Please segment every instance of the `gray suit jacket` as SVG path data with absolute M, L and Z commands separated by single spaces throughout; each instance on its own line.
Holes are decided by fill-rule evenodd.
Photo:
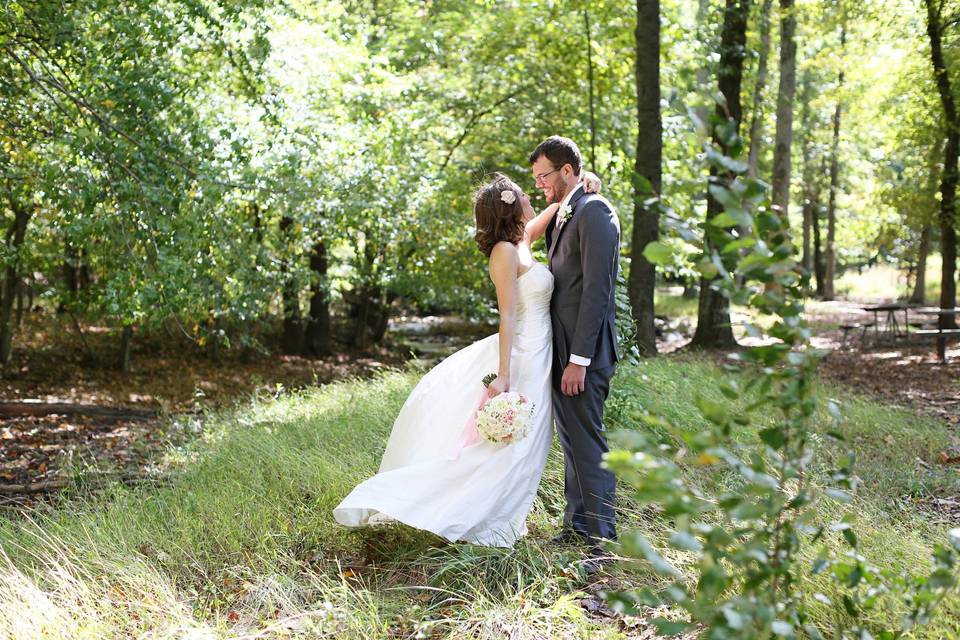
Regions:
M 620 230 L 619 220 L 611 204 L 600 195 L 584 193 L 582 189 L 571 198 L 572 216 L 557 230 L 556 216 L 545 232 L 550 268 L 554 276 L 554 289 L 551 302 L 554 350 L 554 375 L 559 376 L 565 368 L 571 353 L 592 359 L 587 371 L 612 367 L 619 359 L 615 321 L 615 291 L 618 269 Z

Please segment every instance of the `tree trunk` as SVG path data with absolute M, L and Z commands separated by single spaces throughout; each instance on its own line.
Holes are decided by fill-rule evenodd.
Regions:
M 773 203 L 779 206 L 784 223 L 788 225 L 788 210 L 790 195 L 793 107 L 796 85 L 796 49 L 795 34 L 797 21 L 794 0 L 780 0 L 781 30 L 779 81 L 772 189 Z
M 717 113 L 721 118 L 733 120 L 737 129 L 742 119 L 741 102 L 741 89 L 746 40 L 746 30 L 749 13 L 750 0 L 726 0 L 721 37 L 720 61 L 718 72 L 718 84 L 726 104 L 717 106 Z M 690 345 L 703 348 L 731 347 L 736 345 L 730 321 L 729 302 L 723 295 L 710 287 L 710 281 L 703 277 L 701 281 L 697 327 Z M 722 205 L 708 193 L 707 216 L 708 221 L 723 211 Z M 712 250 L 709 235 L 705 233 L 704 242 L 707 253 Z M 715 133 L 715 144 L 726 153 L 727 148 Z M 718 176 L 716 166 L 711 169 L 711 176 Z
M 590 169 L 596 172 L 596 154 L 595 156 L 596 142 L 595 108 L 594 97 L 594 72 L 592 58 L 592 40 L 589 13 L 586 7 L 583 12 L 585 31 L 587 58 L 588 92 L 590 133 Z
M 263 244 L 264 237 L 263 226 L 263 219 L 261 209 L 258 203 L 253 203 L 251 207 L 253 218 L 254 237 L 258 246 Z
M 768 79 L 768 61 L 771 38 L 770 34 L 771 26 L 770 16 L 773 0 L 764 0 L 760 12 L 761 27 L 760 44 L 756 81 L 754 91 L 751 121 L 749 137 L 748 172 L 749 177 L 757 178 L 758 173 L 758 167 L 763 125 L 763 99 Z
M 946 141 L 944 148 L 944 167 L 941 177 L 939 222 L 940 226 L 942 262 L 940 308 L 954 309 L 956 301 L 956 291 L 955 270 L 957 254 L 955 220 L 956 194 L 958 179 L 958 156 L 960 152 L 960 122 L 942 47 L 943 28 L 941 11 L 942 5 L 934 6 L 935 0 L 924 0 L 927 11 L 927 30 L 930 43 L 932 65 L 945 117 Z M 939 328 L 954 328 L 956 324 L 953 315 L 940 315 L 938 324 Z
M 131 354 L 133 329 L 132 325 L 124 325 L 121 332 L 121 339 L 119 352 L 117 362 L 117 369 L 125 374 L 131 372 Z
M 836 230 L 836 199 L 839 188 L 839 145 L 842 110 L 842 96 L 838 95 L 833 121 L 833 138 L 831 151 L 830 172 L 830 187 L 828 196 L 827 219 L 827 233 L 825 257 L 825 267 L 823 293 L 822 299 L 828 301 L 835 299 L 834 283 L 836 272 L 835 234 Z M 842 58 L 846 40 L 846 32 L 845 25 L 841 25 L 840 45 Z M 844 72 L 841 67 L 838 77 L 838 94 L 843 91 L 844 77 Z
M 802 267 L 809 273 L 814 271 L 814 255 L 811 247 L 812 235 L 815 219 L 814 183 L 816 176 L 813 158 L 813 129 L 811 104 L 812 94 L 812 84 L 809 71 L 805 71 L 801 83 L 801 125 L 800 129 L 802 138 L 801 149 L 801 155 L 803 164 L 801 185 L 803 222 L 802 233 Z
M 368 326 L 370 322 L 371 309 L 372 305 L 372 297 L 376 295 L 374 290 L 370 287 L 364 286 L 359 292 L 359 298 L 355 312 L 355 322 L 353 340 L 353 345 L 361 349 L 365 349 L 368 345 Z
M 362 260 L 357 269 L 360 276 L 360 282 L 352 293 L 351 306 L 351 316 L 354 322 L 352 337 L 352 344 L 358 348 L 365 349 L 370 343 L 371 327 L 375 327 L 377 323 L 376 313 L 382 299 L 383 287 L 379 283 L 378 267 L 377 263 L 378 257 L 383 257 L 377 251 L 369 235 L 365 235 L 362 253 Z
M 319 240 L 313 245 L 310 257 L 310 267 L 313 274 L 309 312 L 305 334 L 306 354 L 314 356 L 323 356 L 330 353 L 330 331 L 331 323 L 329 307 L 329 294 L 327 274 L 328 270 L 328 261 L 326 245 L 323 240 Z
M 67 300 L 75 301 L 80 291 L 91 284 L 92 275 L 89 266 L 85 261 L 85 251 L 77 248 L 71 240 L 65 238 L 64 259 L 61 269 L 64 285 L 64 291 L 68 292 Z M 57 308 L 57 314 L 69 311 L 67 302 L 62 297 Z
M 287 355 L 299 355 L 303 350 L 303 326 L 299 298 L 299 289 L 296 278 L 291 272 L 290 258 L 285 256 L 281 265 L 281 272 L 283 280 L 282 289 L 283 324 L 281 342 L 282 352 Z M 280 221 L 281 234 L 287 245 L 291 244 L 289 236 L 293 221 L 291 217 L 285 216 Z
M 10 361 L 12 354 L 12 335 L 13 331 L 12 322 L 13 310 L 19 278 L 20 252 L 25 240 L 25 234 L 30 215 L 30 210 L 15 202 L 11 195 L 10 202 L 15 217 L 7 235 L 7 245 L 16 257 L 12 263 L 7 265 L 3 284 L 2 301 L 0 301 L 0 363 L 6 364 Z
M 634 319 L 637 325 L 637 346 L 642 355 L 657 354 L 654 318 L 655 268 L 642 254 L 646 245 L 659 238 L 659 216 L 655 205 L 647 205 L 650 200 L 660 197 L 662 156 L 662 123 L 660 109 L 659 61 L 660 39 L 659 0 L 637 0 L 637 20 L 635 33 L 636 59 L 635 73 L 637 104 L 637 144 L 635 162 L 634 201 L 634 222 L 631 243 L 631 268 L 628 280 L 628 291 Z
M 381 342 L 384 338 L 388 329 L 391 308 L 393 303 L 396 299 L 398 295 L 388 290 L 383 297 L 382 303 L 378 309 L 378 315 L 375 322 L 371 325 L 372 338 L 375 343 Z
M 814 273 L 816 281 L 816 285 L 815 290 L 817 297 L 822 299 L 824 294 L 825 272 L 825 264 L 822 247 L 822 236 L 820 226 L 820 221 L 822 215 L 820 201 L 820 189 L 818 185 L 811 191 L 812 195 L 812 199 L 810 207 L 811 211 L 811 220 L 814 250 Z
M 710 70 L 708 66 L 709 54 L 712 50 L 713 39 L 707 29 L 713 25 L 708 14 L 711 0 L 698 0 L 698 7 L 696 15 L 697 40 L 700 45 L 705 47 L 705 51 L 700 54 L 700 63 L 696 71 L 697 96 L 710 95 Z M 698 104 L 695 108 L 695 112 L 702 122 L 706 122 L 709 117 L 709 110 L 705 104 Z
M 16 296 L 16 320 L 15 324 L 18 329 L 22 326 L 24 311 L 24 291 L 26 284 L 22 277 L 17 279 Z
M 64 281 L 64 288 L 67 293 L 70 300 L 73 300 L 79 289 L 79 271 L 77 267 L 79 261 L 76 249 L 68 239 L 65 244 L 65 256 L 61 268 Z M 68 306 L 65 300 L 61 299 L 57 308 L 57 314 L 68 311 Z
M 925 301 L 925 276 L 931 241 L 932 230 L 930 224 L 924 224 L 922 229 L 918 248 L 916 268 L 917 272 L 913 291 L 908 301 L 911 304 L 923 305 Z

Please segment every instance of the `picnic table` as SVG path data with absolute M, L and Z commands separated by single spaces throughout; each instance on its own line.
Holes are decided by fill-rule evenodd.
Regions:
M 941 329 L 938 322 L 938 328 L 934 329 L 920 329 L 914 333 L 919 336 L 936 336 L 937 353 L 939 358 L 942 363 L 946 363 L 946 342 L 947 338 L 960 336 L 960 329 L 955 328 L 949 329 Z M 924 315 L 931 315 L 939 317 L 954 316 L 960 315 L 960 309 L 954 308 L 920 308 L 915 310 L 916 313 Z
M 883 335 L 892 343 L 900 336 L 908 337 L 909 315 L 910 306 L 898 303 L 889 303 L 885 304 L 866 306 L 862 307 L 863 311 L 872 312 L 874 316 L 874 321 L 873 325 L 878 343 Z M 903 328 L 902 332 L 897 316 L 901 310 L 904 315 Z M 885 320 L 882 335 L 880 326 L 879 317 L 881 313 L 885 314 Z

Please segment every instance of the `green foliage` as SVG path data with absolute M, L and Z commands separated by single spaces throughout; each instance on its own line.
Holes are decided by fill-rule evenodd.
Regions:
M 814 422 L 818 404 L 814 377 L 819 354 L 810 346 L 810 333 L 801 316 L 805 275 L 799 266 L 785 219 L 770 204 L 765 183 L 742 177 L 743 163 L 705 144 L 706 158 L 716 167 L 718 176 L 708 187 L 725 211 L 708 222 L 709 252 L 702 260 L 703 270 L 716 277 L 716 287 L 732 302 L 747 305 L 759 319 L 745 328 L 756 343 L 730 356 L 740 376 L 726 376 L 718 384 L 719 395 L 699 395 L 693 400 L 705 427 L 693 430 L 648 411 L 635 412 L 634 419 L 646 428 L 622 436 L 627 448 L 610 452 L 606 463 L 628 482 L 640 503 L 656 505 L 667 530 L 668 555 L 637 530 L 621 537 L 623 553 L 647 560 L 655 572 L 669 579 L 665 587 L 610 595 L 611 601 L 628 609 L 670 603 L 686 612 L 688 620 L 660 619 L 660 631 L 670 635 L 703 625 L 707 638 L 832 637 L 855 638 L 873 637 L 896 638 L 929 621 L 935 606 L 957 585 L 960 530 L 951 531 L 949 543 L 935 546 L 932 572 L 926 575 L 879 570 L 861 553 L 855 518 L 851 512 L 827 524 L 818 519 L 817 503 L 823 496 L 839 503 L 853 502 L 858 483 L 852 454 L 838 458 L 822 486 L 814 475 Z M 837 594 L 813 596 L 837 612 L 831 629 L 813 624 L 805 594 L 807 578 L 827 573 Z M 907 610 L 898 627 L 879 627 L 870 615 L 899 597 Z M 687 469 L 701 469 L 727 482 L 699 486 L 688 481 Z M 826 536 L 841 535 L 849 550 L 838 553 L 823 543 Z M 756 423 L 756 439 L 740 440 L 737 431 Z M 821 545 L 812 567 L 803 562 L 805 551 Z M 834 420 L 841 420 L 836 404 L 827 404 Z M 667 260 L 662 248 L 654 248 L 650 254 Z M 773 415 L 771 422 L 757 419 L 761 415 Z M 714 127 L 726 127 L 726 122 L 712 121 Z M 732 138 L 727 148 L 740 148 Z M 829 436 L 843 439 L 835 429 Z
M 636 120 L 633 60 L 635 7 L 620 2 L 414 4 L 395 1 L 251 2 L 175 0 L 125 2 L 33 0 L 0 6 L 0 214 L 8 232 L 17 206 L 32 212 L 25 246 L 0 248 L 2 264 L 18 264 L 19 274 L 52 306 L 68 308 L 102 324 L 159 328 L 173 319 L 199 342 L 213 337 L 238 343 L 281 312 L 284 290 L 306 316 L 307 297 L 318 293 L 340 316 L 388 316 L 399 308 L 431 313 L 452 310 L 477 318 L 492 313 L 493 291 L 472 238 L 471 192 L 490 170 L 506 171 L 534 194 L 525 156 L 548 134 L 562 133 L 576 139 L 622 218 L 624 245 L 630 245 Z M 937 148 L 943 132 L 930 107 L 937 100 L 914 7 L 899 0 L 893 12 L 877 0 L 858 3 L 800 4 L 799 75 L 809 80 L 807 127 L 797 135 L 808 141 L 813 183 L 822 191 L 834 105 L 844 104 L 837 254 L 841 266 L 882 258 L 912 264 L 919 230 L 936 206 Z M 690 232 L 647 249 L 663 274 L 689 280 L 698 276 L 687 258 L 699 253 L 705 230 L 690 222 L 704 219 L 703 164 L 691 161 L 701 150 L 687 109 L 705 115 L 716 62 L 718 3 L 662 1 L 663 171 L 661 220 Z M 845 16 L 851 26 L 846 54 L 838 57 L 837 26 Z M 311 267 L 310 254 L 321 244 L 326 250 L 328 270 Z M 591 52 L 594 104 L 589 104 L 586 49 Z M 770 145 L 761 144 L 761 175 L 769 166 Z M 737 170 L 739 160 L 716 156 L 713 161 Z M 808 185 L 796 184 L 795 200 L 808 198 Z M 755 70 L 748 59 L 744 87 L 749 90 Z M 848 79 L 842 91 L 835 84 L 841 65 Z M 734 207 L 720 221 L 744 220 Z M 591 33 L 584 33 L 583 11 L 590 15 Z M 748 47 L 756 41 L 756 25 L 751 22 Z

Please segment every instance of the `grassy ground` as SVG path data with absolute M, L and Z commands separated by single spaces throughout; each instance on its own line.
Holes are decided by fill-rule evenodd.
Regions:
M 643 564 L 623 565 L 598 585 L 586 585 L 578 571 L 578 550 L 548 545 L 562 508 L 561 460 L 554 449 L 530 521 L 531 535 L 511 551 L 445 544 L 436 537 L 403 527 L 350 532 L 335 525 L 329 511 L 357 483 L 375 471 L 393 419 L 419 374 L 394 371 L 370 381 L 341 383 L 274 398 L 262 398 L 207 418 L 197 442 L 172 452 L 156 482 L 68 500 L 0 523 L 0 638 L 186 637 L 195 638 L 246 637 L 376 638 L 381 637 L 568 638 L 619 638 L 639 635 L 642 626 L 589 613 L 582 605 L 592 590 L 655 580 Z M 878 565 L 896 569 L 925 568 L 932 543 L 945 539 L 946 528 L 913 509 L 914 496 L 960 494 L 957 476 L 937 468 L 935 456 L 950 439 L 941 424 L 855 397 L 841 397 L 848 418 L 843 428 L 858 451 L 858 469 L 865 482 L 852 507 L 865 555 Z M 653 409 L 694 430 L 702 424 L 690 398 L 710 389 L 720 370 L 701 359 L 668 356 L 620 371 L 607 409 L 611 428 L 632 428 L 629 417 L 638 405 Z M 640 528 L 656 539 L 662 527 L 651 513 L 636 507 L 625 488 L 621 492 L 621 529 Z M 960 602 L 954 600 L 922 637 L 947 637 L 960 632 Z M 821 454 L 826 458 L 842 453 L 823 443 Z M 827 623 L 833 613 L 820 610 L 817 621 Z
M 880 264 L 875 266 L 858 271 L 854 269 L 847 270 L 838 277 L 835 283 L 836 294 L 843 297 L 860 300 L 883 300 L 892 301 L 909 297 L 912 293 L 912 282 L 907 281 L 906 272 L 885 264 Z M 925 303 L 934 304 L 939 300 L 940 290 L 940 275 L 942 262 L 939 254 L 934 254 L 929 257 L 926 270 L 926 278 Z

